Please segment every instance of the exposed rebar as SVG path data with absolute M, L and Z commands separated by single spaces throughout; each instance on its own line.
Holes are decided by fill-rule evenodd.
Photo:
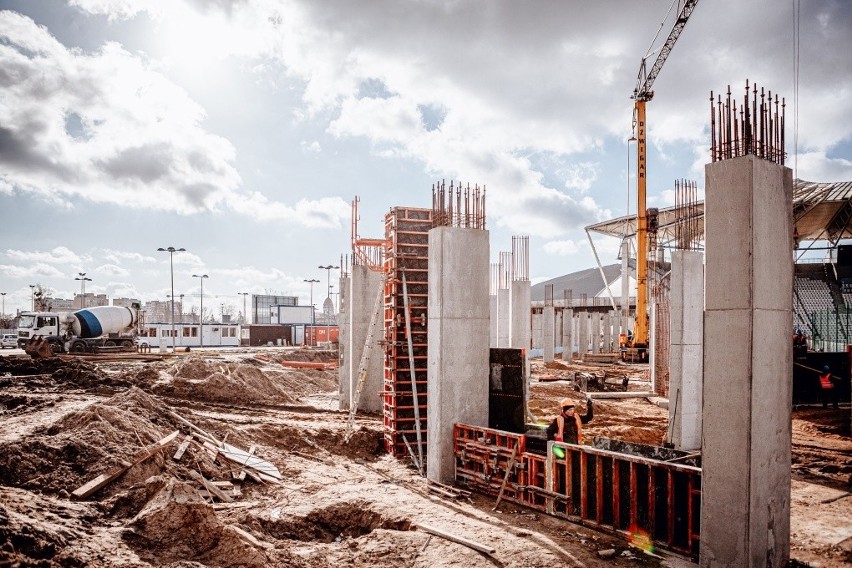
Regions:
M 463 188 L 461 182 L 456 184 L 451 180 L 448 189 L 444 180 L 433 184 L 432 193 L 433 227 L 442 226 L 452 226 L 464 228 L 485 229 L 485 187 L 480 188 L 477 184 L 472 188 L 469 183 Z
M 716 95 L 711 91 L 710 100 L 711 161 L 715 162 L 726 159 L 748 155 L 752 155 L 784 165 L 786 156 L 784 149 L 785 139 L 784 129 L 786 101 L 775 95 L 773 108 L 773 93 L 761 87 L 759 102 L 757 84 L 750 86 L 747 79 L 742 103 L 738 111 L 736 100 L 732 98 L 730 84 L 723 101 L 722 94 Z

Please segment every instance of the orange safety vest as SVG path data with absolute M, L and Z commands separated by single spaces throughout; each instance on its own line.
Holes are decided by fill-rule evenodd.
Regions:
M 831 381 L 831 373 L 826 373 L 819 376 L 820 385 L 822 389 L 832 389 L 833 385 Z
M 558 429 L 554 437 L 555 441 L 564 442 L 564 434 L 565 418 L 561 413 L 557 418 L 557 423 Z M 574 418 L 576 423 L 577 433 L 577 443 L 582 445 L 582 422 L 580 417 L 575 411 Z

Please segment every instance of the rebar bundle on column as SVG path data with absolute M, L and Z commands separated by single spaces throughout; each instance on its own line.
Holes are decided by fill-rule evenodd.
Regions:
M 477 184 L 472 189 L 469 183 L 464 189 L 460 181 L 456 186 L 452 180 L 447 189 L 445 181 L 433 184 L 433 197 L 432 201 L 433 219 L 433 227 L 442 226 L 452 226 L 464 228 L 485 229 L 485 187 L 480 188 Z
M 711 156 L 712 162 L 748 155 L 752 155 L 784 165 L 785 159 L 784 145 L 785 100 L 775 95 L 773 110 L 773 97 L 771 91 L 760 90 L 760 98 L 758 102 L 758 89 L 756 83 L 751 91 L 747 79 L 743 101 L 738 110 L 736 100 L 732 99 L 730 85 L 728 86 L 726 98 L 722 100 L 722 95 L 717 95 L 715 99 L 712 90 L 710 95 L 711 125 Z
M 674 212 L 675 220 L 675 245 L 678 250 L 698 250 L 703 230 L 699 223 L 703 217 L 703 211 L 698 206 L 697 191 L 697 183 L 692 180 L 675 180 L 675 208 Z
M 512 236 L 512 279 L 515 281 L 529 281 L 529 236 Z

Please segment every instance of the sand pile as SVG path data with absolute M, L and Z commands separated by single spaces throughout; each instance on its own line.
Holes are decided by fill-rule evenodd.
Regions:
M 41 359 L 35 360 L 27 358 L 0 357 L 0 375 L 10 375 L 0 377 L 0 388 L 17 388 L 26 387 L 33 390 L 56 389 L 82 389 L 100 393 L 112 393 L 119 389 L 128 387 L 129 383 L 119 376 L 110 376 L 99 371 L 96 366 L 88 362 L 74 359 L 67 361 L 59 358 Z
M 279 361 L 326 362 L 338 362 L 338 355 L 336 351 L 305 349 L 298 349 L 283 352 L 274 356 L 274 360 Z

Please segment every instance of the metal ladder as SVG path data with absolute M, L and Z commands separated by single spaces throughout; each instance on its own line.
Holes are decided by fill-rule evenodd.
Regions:
M 353 432 L 355 417 L 361 394 L 365 385 L 371 352 L 375 343 L 374 339 L 376 326 L 383 308 L 384 284 L 384 278 L 378 291 L 374 305 L 375 306 L 369 326 L 357 373 L 358 380 L 356 390 L 350 408 L 345 437 L 344 439 L 347 443 Z

